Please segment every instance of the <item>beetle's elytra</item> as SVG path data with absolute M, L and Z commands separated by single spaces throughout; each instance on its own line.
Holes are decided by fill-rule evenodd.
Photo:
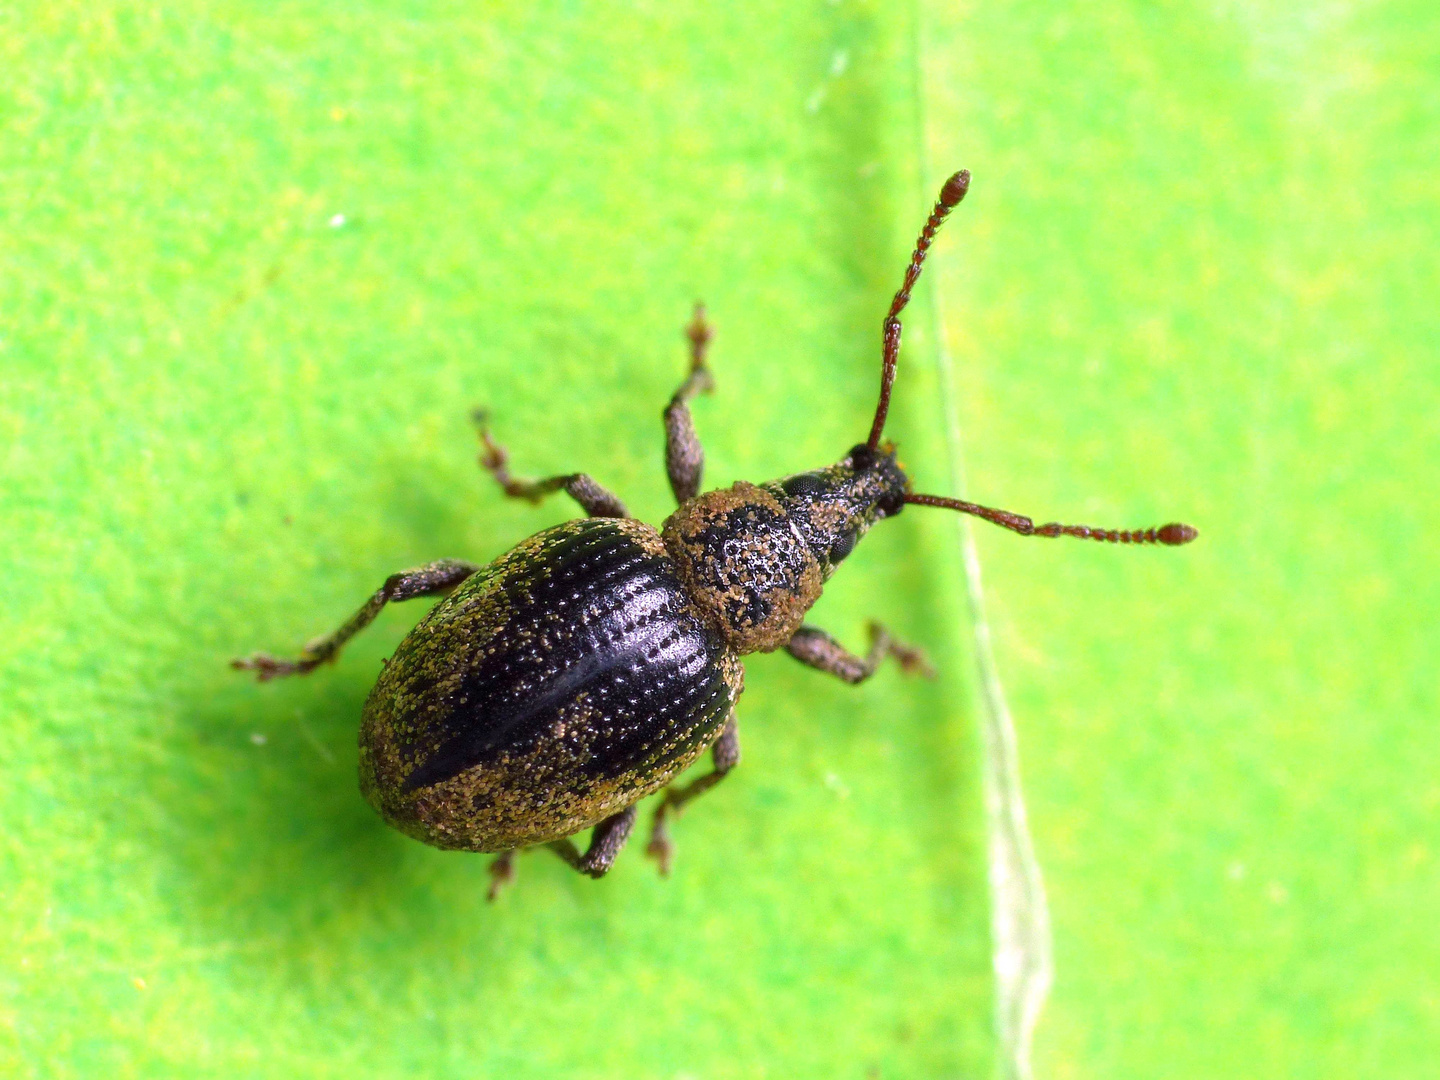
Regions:
M 294 662 L 259 654 L 233 663 L 265 679 L 308 672 L 328 661 L 389 602 L 436 595 L 443 598 L 400 644 L 366 701 L 359 738 L 360 786 L 367 800 L 393 827 L 437 847 L 496 853 L 491 894 L 513 875 L 513 852 L 543 843 L 593 878 L 605 874 L 634 825 L 637 800 L 663 788 L 647 850 L 667 873 L 672 849 L 666 819 L 726 775 L 740 759 L 735 706 L 743 686 L 742 655 L 785 648 L 796 660 L 854 683 L 865 681 L 888 655 L 910 670 L 924 670 L 924 657 L 873 626 L 870 651 L 858 657 L 803 619 L 829 577 L 871 525 L 911 504 L 945 507 L 976 515 L 1023 535 L 1083 537 L 1121 543 L 1187 544 L 1197 531 L 1181 523 L 1134 531 L 1050 524 L 956 499 L 916 494 L 883 433 L 901 340 L 900 317 L 940 224 L 968 191 L 969 173 L 961 170 L 945 183 L 884 322 L 881 392 L 869 436 L 832 466 L 759 485 L 744 483 L 700 494 L 703 455 L 687 402 L 713 386 L 705 355 L 712 335 L 699 305 L 688 331 L 692 370 L 664 410 L 667 473 L 679 506 L 659 530 L 629 517 L 622 502 L 582 472 L 535 481 L 513 478 L 505 451 L 491 439 L 483 413 L 477 415 L 483 447 L 481 461 L 509 496 L 535 501 L 563 489 L 589 514 L 531 537 L 486 567 L 446 560 L 392 576 L 341 629 L 308 645 Z M 666 786 L 709 747 L 714 770 L 682 787 Z M 582 856 L 569 837 L 593 826 L 589 847 Z

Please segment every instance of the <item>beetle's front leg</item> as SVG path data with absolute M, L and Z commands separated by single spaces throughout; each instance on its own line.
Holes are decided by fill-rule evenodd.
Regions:
M 655 811 L 650 839 L 646 849 L 647 855 L 656 859 L 661 876 L 668 876 L 675 847 L 666 827 L 666 817 L 671 814 L 678 815 L 685 805 L 720 782 L 740 760 L 737 718 L 732 710 L 720 735 L 712 747 L 713 771 L 681 787 L 674 786 L 668 787 Z
M 334 659 L 347 641 L 371 623 L 388 602 L 447 594 L 479 569 L 476 565 L 457 560 L 440 560 L 419 568 L 392 575 L 352 617 L 334 633 L 311 641 L 296 660 L 281 660 L 263 652 L 233 660 L 230 665 L 237 669 L 256 671 L 259 681 L 285 676 L 308 673 L 321 664 Z
M 693 319 L 685 331 L 691 347 L 691 372 L 675 393 L 663 412 L 666 435 L 666 467 L 672 490 L 679 504 L 698 494 L 703 473 L 704 453 L 695 429 L 687 402 L 697 394 L 711 392 L 715 384 L 705 361 L 705 354 L 713 333 L 705 319 L 703 305 L 696 303 Z
M 809 666 L 834 675 L 851 684 L 858 684 L 871 677 L 886 656 L 894 657 L 905 672 L 933 678 L 935 673 L 921 650 L 895 640 L 880 624 L 871 622 L 870 626 L 871 646 L 866 656 L 862 658 L 849 652 L 824 631 L 804 624 L 796 631 L 785 647 L 789 654 Z
M 579 503 L 589 517 L 628 518 L 628 511 L 621 500 L 585 473 L 567 474 L 536 480 L 520 479 L 511 475 L 508 469 L 508 451 L 492 439 L 488 426 L 488 414 L 483 410 L 475 410 L 472 417 L 477 426 L 483 446 L 479 464 L 492 474 L 507 496 L 524 499 L 537 504 L 547 495 L 562 489 Z

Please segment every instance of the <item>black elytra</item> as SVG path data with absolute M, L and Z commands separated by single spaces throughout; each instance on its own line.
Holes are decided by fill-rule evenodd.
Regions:
M 1126 544 L 1190 542 L 1198 533 L 1187 524 L 1128 531 L 1032 522 L 1028 517 L 956 499 L 914 493 L 891 444 L 881 441 L 899 354 L 900 320 L 936 231 L 969 189 L 968 171 L 948 178 L 922 232 L 884 323 L 881 392 L 869 437 L 831 466 L 758 485 L 743 482 L 700 494 L 703 455 L 687 403 L 714 385 L 705 357 L 712 334 L 699 304 L 688 328 L 692 370 L 664 409 L 667 471 L 679 507 L 658 529 L 629 517 L 622 502 L 583 472 L 530 481 L 511 476 L 506 451 L 491 439 L 486 415 L 478 412 L 483 464 L 509 496 L 535 501 L 563 489 L 590 515 L 540 532 L 485 567 L 448 559 L 392 576 L 337 632 L 313 642 L 293 662 L 259 654 L 232 663 L 265 679 L 311 671 L 329 660 L 389 602 L 430 595 L 443 598 L 402 641 L 365 702 L 359 739 L 360 787 L 389 825 L 436 847 L 496 853 L 490 897 L 513 876 L 514 852 L 546 844 L 578 870 L 598 878 L 608 870 L 634 825 L 637 801 L 663 788 L 647 850 L 667 873 L 673 849 L 666 819 L 724 777 L 740 759 L 735 707 L 743 687 L 742 655 L 782 648 L 804 663 L 853 683 L 865 681 L 888 655 L 909 671 L 928 672 L 923 656 L 873 624 L 869 653 L 856 656 L 803 619 L 829 577 L 872 525 L 911 504 L 946 507 L 979 516 L 1024 536 L 1075 536 Z M 708 748 L 714 770 L 682 787 L 669 784 Z M 589 827 L 594 831 L 583 855 L 569 838 Z

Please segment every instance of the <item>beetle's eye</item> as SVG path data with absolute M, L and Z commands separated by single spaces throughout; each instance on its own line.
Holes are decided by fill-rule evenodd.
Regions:
M 858 538 L 856 532 L 847 532 L 840 537 L 830 549 L 829 560 L 832 565 L 837 564 L 845 558 L 853 551 Z
M 785 479 L 781 485 L 784 491 L 789 495 L 796 497 L 816 496 L 825 493 L 826 485 L 821 479 L 812 474 L 802 473 Z
M 864 472 L 873 466 L 877 459 L 877 452 L 865 444 L 859 444 L 851 449 L 846 459 L 852 469 L 858 472 Z
M 895 488 L 886 492 L 875 504 L 879 517 L 889 517 L 900 512 L 904 505 L 905 493 L 903 489 Z

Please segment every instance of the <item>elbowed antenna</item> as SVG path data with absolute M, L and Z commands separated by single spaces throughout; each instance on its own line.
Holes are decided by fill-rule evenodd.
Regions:
M 898 317 L 911 298 L 911 291 L 919 277 L 928 250 L 936 234 L 950 212 L 966 195 L 970 180 L 970 171 L 961 170 L 949 178 L 942 188 L 934 208 L 920 234 L 901 287 L 896 293 L 883 324 L 883 361 L 881 391 L 867 445 L 872 450 L 877 450 L 886 420 L 901 340 L 901 324 Z
M 1197 538 L 1199 532 L 1190 525 L 1174 523 L 1142 530 L 1110 530 L 1081 525 L 1064 525 L 1054 522 L 1036 526 L 1030 518 L 1010 512 L 947 497 L 919 494 L 906 494 L 904 503 L 952 509 L 977 516 L 1025 536 L 1057 537 L 1063 535 L 1114 543 L 1131 544 L 1156 543 L 1173 546 L 1189 543 Z

